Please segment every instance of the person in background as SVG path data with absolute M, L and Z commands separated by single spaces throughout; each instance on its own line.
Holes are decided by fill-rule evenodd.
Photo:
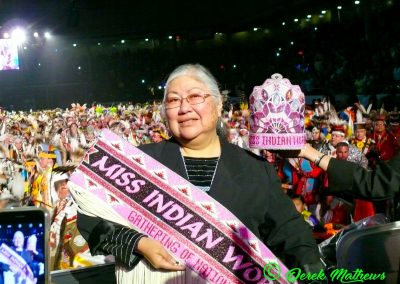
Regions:
M 341 199 L 335 197 L 335 196 L 324 193 L 321 197 L 321 206 L 317 212 L 319 216 L 321 223 L 325 226 L 328 224 L 332 224 L 333 226 L 337 226 L 342 227 L 346 225 L 350 224 L 351 220 L 350 215 L 350 206 Z
M 77 208 L 71 197 L 68 185 L 68 175 L 65 173 L 54 172 L 52 179 L 52 186 L 57 194 L 58 198 L 55 204 L 54 213 L 51 221 L 49 242 L 50 250 L 50 270 L 69 269 L 78 266 L 89 266 L 95 264 L 100 264 L 104 263 L 104 257 L 100 256 L 92 257 L 88 252 L 89 247 L 80 233 L 77 228 L 76 222 L 77 216 Z M 76 263 L 78 259 L 80 263 Z
M 238 146 L 242 148 L 245 148 L 246 146 L 242 138 L 239 134 L 239 130 L 236 128 L 229 128 L 227 135 L 227 138 L 228 142 Z
M 158 143 L 163 141 L 164 140 L 161 134 L 160 130 L 153 130 L 153 132 L 151 138 L 152 142 L 154 143 Z
M 37 239 L 36 235 L 33 234 L 28 237 L 26 247 L 26 252 L 28 253 L 29 257 L 29 264 L 36 279 L 37 277 L 39 283 L 44 280 L 44 262 L 45 260 L 43 251 L 39 248 L 37 248 Z
M 312 144 L 314 148 L 319 148 L 323 145 L 325 138 L 324 134 L 323 134 L 319 128 L 314 126 L 311 131 L 311 144 Z
M 372 167 L 376 167 L 376 163 L 380 160 L 386 161 L 391 159 L 399 150 L 399 145 L 394 135 L 387 130 L 387 116 L 384 110 L 381 109 L 375 120 L 374 125 L 374 130 L 370 137 L 375 141 L 375 156 L 372 162 L 371 161 Z M 396 220 L 400 218 L 400 197 L 395 197 L 387 200 L 381 201 L 376 201 L 375 204 L 378 213 L 382 213 Z
M 375 141 L 375 147 L 379 154 L 380 159 L 386 161 L 391 159 L 399 150 L 399 145 L 396 139 L 386 128 L 386 115 L 380 114 L 382 115 L 378 115 L 374 124 L 374 132 L 371 134 L 371 138 Z
M 22 137 L 16 137 L 10 147 L 9 153 L 10 155 L 9 159 L 16 163 L 21 164 L 25 161 L 25 156 L 23 147 L 24 145 L 24 141 Z
M 375 209 L 373 203 L 369 201 L 367 201 L 360 199 L 355 199 L 354 202 L 353 217 L 353 221 L 356 221 L 355 222 L 367 217 L 372 216 L 375 214 Z M 336 149 L 337 159 L 340 160 L 348 160 L 349 156 L 349 144 L 346 142 L 340 142 L 339 144 L 338 142 Z
M 38 154 L 39 161 L 36 165 L 38 173 L 35 178 L 32 184 L 32 201 L 35 206 L 39 206 L 43 207 L 47 209 L 51 212 L 53 209 L 53 201 L 54 195 L 50 190 L 50 183 L 51 175 L 56 158 L 56 154 L 50 148 L 48 144 L 42 144 Z
M 261 156 L 272 166 L 274 167 L 278 173 L 279 167 L 281 160 L 278 156 L 277 153 L 272 152 L 265 149 L 261 149 L 260 152 Z
M 288 158 L 283 161 L 281 169 L 279 169 L 279 173 L 283 180 L 285 180 L 292 185 L 293 191 L 298 195 L 302 196 L 309 210 L 314 214 L 315 214 L 317 206 L 319 200 L 320 188 L 320 178 L 324 173 L 321 169 L 308 160 L 303 158 Z
M 239 129 L 239 137 L 240 137 L 242 141 L 242 145 L 241 147 L 247 150 L 249 150 L 249 132 L 246 126 L 242 124 Z
M 10 193 L 11 192 L 7 189 L 2 189 L 0 193 L 0 210 L 12 207 L 19 207 L 21 204 L 21 202 L 17 197 Z
M 24 246 L 25 242 L 25 237 L 22 231 L 16 231 L 13 236 L 12 245 L 12 247 L 11 248 L 19 255 L 30 265 L 31 259 L 30 253 L 29 252 L 25 250 Z
M 331 138 L 328 143 L 324 144 L 320 151 L 325 154 L 336 158 L 336 148 L 338 143 L 346 141 L 346 128 L 344 124 L 338 123 L 336 124 L 332 124 L 331 128 L 332 130 L 331 134 Z M 368 165 L 368 161 L 365 156 L 358 150 L 356 146 L 350 144 L 349 149 L 348 160 L 357 163 L 366 168 Z
M 301 195 L 291 194 L 293 195 L 289 195 L 296 208 L 297 211 L 302 215 L 304 219 L 310 226 L 314 228 L 315 226 L 319 225 L 319 221 L 311 212 L 307 210 L 307 207 L 305 203 L 304 199 Z
M 367 134 L 366 123 L 362 122 L 358 123 L 354 124 L 355 133 L 355 137 L 349 142 L 355 146 L 356 146 L 359 151 L 368 157 L 369 152 L 374 148 L 374 142 L 371 138 L 367 138 Z

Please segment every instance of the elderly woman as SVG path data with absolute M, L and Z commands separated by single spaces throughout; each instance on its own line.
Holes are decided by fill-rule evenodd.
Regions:
M 274 168 L 260 158 L 228 142 L 217 135 L 217 128 L 222 108 L 222 98 L 216 80 L 202 65 L 181 65 L 173 71 L 166 82 L 162 113 L 173 138 L 166 141 L 141 146 L 140 149 L 191 182 L 227 208 L 234 214 L 278 256 L 294 256 L 305 270 L 319 272 L 320 266 L 317 246 L 312 238 L 310 229 L 295 209 L 291 201 L 281 190 L 281 185 Z M 130 229 L 99 219 L 80 214 L 78 218 L 79 229 L 88 242 L 92 253 L 114 254 L 118 263 L 124 265 L 128 270 L 133 269 L 143 255 L 156 269 L 179 270 L 183 269 L 163 247 L 160 243 Z M 160 273 L 154 270 L 150 273 Z

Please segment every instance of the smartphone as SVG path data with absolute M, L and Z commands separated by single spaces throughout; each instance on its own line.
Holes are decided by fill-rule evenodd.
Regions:
M 47 211 L 43 209 L 35 207 L 13 207 L 8 209 L 0 210 L 0 283 L 15 284 L 40 284 L 49 283 L 49 246 L 47 245 L 49 241 L 49 216 Z

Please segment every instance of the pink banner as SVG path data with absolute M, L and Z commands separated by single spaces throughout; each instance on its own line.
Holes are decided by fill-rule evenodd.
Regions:
M 36 280 L 31 269 L 23 257 L 22 257 L 16 252 L 11 248 L 4 243 L 2 243 L 0 247 L 0 262 L 8 264 L 10 267 L 9 271 L 13 271 L 15 273 L 11 281 L 15 281 L 12 283 L 21 283 L 32 284 L 36 283 Z M 6 284 L 10 282 L 5 281 Z
M 250 148 L 265 149 L 278 150 L 301 149 L 305 145 L 306 141 L 306 133 L 251 133 L 249 136 L 249 144 Z
M 285 279 L 280 277 L 272 282 L 264 278 L 263 268 L 266 263 L 275 262 L 279 265 L 280 271 L 276 271 L 277 275 L 286 275 L 287 269 L 259 239 L 251 232 L 231 213 L 219 203 L 187 181 L 152 158 L 108 130 L 104 130 L 96 145 L 89 150 L 81 164 L 70 178 L 74 184 L 89 191 L 98 198 L 108 204 L 121 216 L 130 222 L 135 229 L 159 241 L 180 260 L 184 261 L 186 265 L 211 283 L 288 283 Z

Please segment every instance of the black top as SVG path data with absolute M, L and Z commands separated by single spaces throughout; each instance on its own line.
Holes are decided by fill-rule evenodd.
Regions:
M 189 181 L 200 189 L 206 192 L 209 191 L 213 180 L 215 171 L 219 161 L 219 157 L 213 158 L 200 158 L 184 157 L 184 162 Z
M 340 193 L 352 194 L 356 197 L 376 200 L 389 198 L 395 196 L 399 196 L 400 186 L 400 151 L 389 161 L 383 161 L 378 163 L 375 170 L 367 170 L 354 163 L 346 161 L 331 158 L 327 169 L 329 182 L 329 187 L 330 193 L 336 195 Z

